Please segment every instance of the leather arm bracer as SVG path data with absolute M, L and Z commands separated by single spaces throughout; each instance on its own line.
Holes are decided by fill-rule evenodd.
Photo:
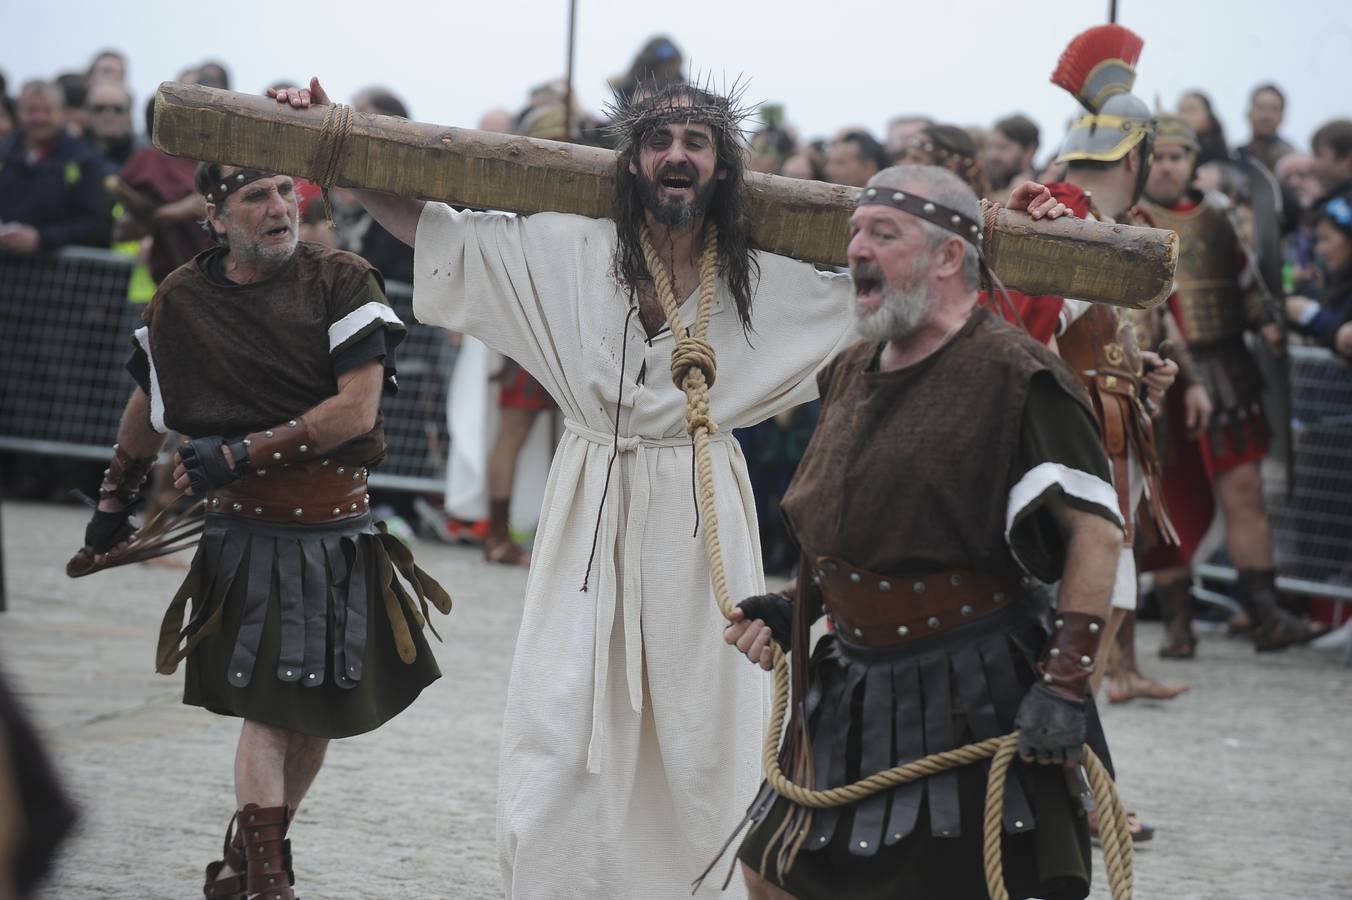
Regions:
M 100 486 L 99 499 L 115 499 L 125 508 L 130 508 L 140 499 L 141 491 L 156 460 L 154 455 L 135 460 L 118 445 L 114 444 L 113 455 Z
M 1078 612 L 1060 611 L 1055 614 L 1052 631 L 1043 654 L 1036 667 L 1043 685 L 1067 699 L 1082 700 L 1087 692 L 1090 678 L 1096 665 L 1104 622 L 1100 617 Z
M 297 417 L 268 429 L 246 435 L 242 440 L 250 467 L 254 469 L 264 469 L 270 465 L 283 465 L 307 462 L 316 458 L 308 426 L 304 419 Z

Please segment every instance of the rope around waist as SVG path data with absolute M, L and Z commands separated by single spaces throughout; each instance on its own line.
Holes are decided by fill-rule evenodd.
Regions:
M 669 437 L 650 437 L 639 435 L 622 435 L 617 437 L 613 432 L 603 432 L 580 423 L 570 418 L 565 418 L 564 425 L 566 431 L 598 446 L 616 449 L 620 452 L 634 452 L 640 448 L 655 449 L 693 447 L 693 440 L 687 435 Z M 734 440 L 730 431 L 721 431 L 709 435 L 710 440 L 714 442 L 725 442 Z

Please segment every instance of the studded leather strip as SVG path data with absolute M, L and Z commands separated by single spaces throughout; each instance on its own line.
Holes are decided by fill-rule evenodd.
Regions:
M 355 686 L 362 679 L 364 650 L 367 632 L 367 617 L 369 605 L 368 562 L 367 556 L 371 551 L 371 540 L 360 538 L 354 541 L 355 555 L 353 564 L 349 574 L 346 601 L 347 610 L 343 640 L 346 660 L 345 677 L 350 686 Z
M 246 687 L 251 680 L 265 623 L 272 587 L 272 578 L 276 538 L 254 535 L 250 541 L 247 588 L 243 616 L 228 673 L 229 684 L 238 688 Z
M 297 539 L 280 537 L 277 541 L 277 566 L 280 638 L 277 667 L 277 678 L 283 682 L 292 683 L 301 681 L 305 647 L 305 616 L 302 571 L 301 544 Z
M 941 657 L 921 665 L 921 687 L 924 705 L 924 729 L 927 748 L 949 748 L 955 746 L 952 717 L 952 687 L 949 677 L 947 657 Z M 925 779 L 932 836 L 940 837 L 956 837 L 960 835 L 960 811 L 956 770 L 947 770 Z
M 323 539 L 310 538 L 302 540 L 303 572 L 303 602 L 305 622 L 305 641 L 302 668 L 303 675 L 302 684 L 306 687 L 319 687 L 325 680 L 327 637 L 327 602 L 328 580 Z

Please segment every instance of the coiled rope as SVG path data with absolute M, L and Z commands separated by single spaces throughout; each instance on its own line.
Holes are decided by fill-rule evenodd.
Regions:
M 695 322 L 689 330 L 683 326 L 669 270 L 656 251 L 646 225 L 641 232 L 642 249 L 651 279 L 676 343 L 670 366 L 674 383 L 687 395 L 686 424 L 693 442 L 698 480 L 698 502 L 703 521 L 711 583 L 721 612 L 730 619 L 734 605 L 729 592 L 718 533 L 710 437 L 717 427 L 710 417 L 710 388 L 716 377 L 716 355 L 707 335 L 717 284 L 717 228 L 707 222 L 704 247 L 700 260 L 700 287 Z M 766 780 L 777 794 L 804 808 L 842 807 L 893 787 L 965 765 L 992 758 L 988 779 L 983 828 L 985 877 L 991 900 L 1009 900 L 1004 883 L 1001 841 L 1001 817 L 1006 773 L 1017 751 L 1017 732 L 942 752 L 868 776 L 854 783 L 824 790 L 809 789 L 790 780 L 780 768 L 780 740 L 788 707 L 790 678 L 786 655 L 772 640 L 775 695 L 762 760 Z M 1113 900 L 1130 900 L 1133 888 L 1133 851 L 1128 821 L 1106 768 L 1087 744 L 1083 748 L 1083 760 L 1098 813 L 1100 839 Z

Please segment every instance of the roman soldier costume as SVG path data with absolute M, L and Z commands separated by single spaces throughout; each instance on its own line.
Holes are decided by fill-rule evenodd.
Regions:
M 816 789 L 836 787 L 924 756 L 1009 732 L 1023 715 L 1021 703 L 1063 674 L 1074 682 L 1069 694 L 1084 698 L 1090 742 L 1102 756 L 1107 752 L 1085 686 L 1096 661 L 1102 620 L 1079 613 L 1058 614 L 1048 627 L 1029 587 L 1033 580 L 1056 581 L 1067 551 L 1047 505 L 1055 497 L 1121 525 L 1122 520 L 1093 418 L 1080 383 L 1054 354 L 986 309 L 976 308 L 956 335 L 936 352 L 907 369 L 880 371 L 881 344 L 860 343 L 840 354 L 819 376 L 823 402 L 820 423 L 783 503 L 786 520 L 803 549 L 795 598 L 774 595 L 743 601 L 746 616 L 771 623 L 777 640 L 792 647 L 794 695 L 806 699 L 793 715 L 808 736 L 807 745 L 787 744 L 785 768 L 806 763 Z M 738 853 L 742 862 L 799 898 L 986 897 L 980 850 L 984 770 L 967 766 L 883 791 L 848 806 L 816 810 L 804 822 L 795 806 L 765 786 L 749 811 L 752 826 Z M 1018 764 L 1006 787 L 1003 820 L 1005 877 L 1013 896 L 1084 898 L 1089 880 L 1088 831 L 1077 799 L 1060 767 Z M 859 202 L 924 205 L 933 222 L 964 221 L 947 208 L 885 189 L 868 189 Z M 835 627 L 809 652 L 808 627 L 824 614 Z
M 416 565 L 409 549 L 372 518 L 366 481 L 385 454 L 384 422 L 321 454 L 303 415 L 338 393 L 341 375 L 379 359 L 387 391 L 396 389 L 395 350 L 406 329 L 388 303 L 379 272 L 353 254 L 301 242 L 276 273 L 261 281 L 239 285 L 225 276 L 226 246 L 208 249 L 164 279 L 137 330 L 128 369 L 149 399 L 150 426 L 184 436 L 177 450 L 206 514 L 191 567 L 165 613 L 156 655 L 156 671 L 169 675 L 186 659 L 184 703 L 308 736 L 336 739 L 371 731 L 407 707 L 441 673 L 423 633 L 432 606 L 449 613 L 450 599 L 439 584 Z M 206 897 L 292 897 L 288 809 L 248 806 L 238 813 L 240 832 L 227 835 L 224 859 L 207 868 Z M 183 545 L 153 546 L 163 535 L 134 532 L 124 513 L 96 512 L 82 549 L 66 567 L 72 577 Z M 155 458 L 134 459 L 117 447 L 99 493 L 132 510 Z M 215 203 L 268 174 L 245 169 L 204 193 Z M 236 875 L 216 878 L 226 863 Z

